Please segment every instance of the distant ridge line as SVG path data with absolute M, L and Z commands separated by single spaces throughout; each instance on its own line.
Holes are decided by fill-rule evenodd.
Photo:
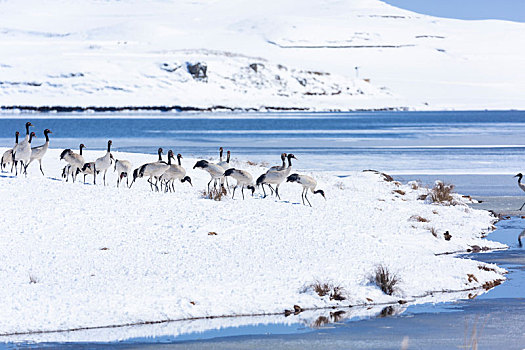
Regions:
M 243 112 L 278 111 L 310 111 L 310 108 L 302 107 L 263 106 L 257 108 L 253 107 L 242 108 L 219 105 L 208 107 L 182 106 L 178 105 L 168 106 L 158 105 L 160 106 L 88 106 L 84 107 L 78 106 L 38 106 L 16 105 L 10 106 L 0 106 L 0 112 L 5 111 L 28 111 L 45 113 L 54 112 L 60 113 L 83 112 L 112 112 L 135 111 L 175 112 L 211 112 L 220 111 Z M 409 107 L 383 107 L 385 108 L 367 109 L 356 109 L 351 111 L 407 111 Z M 335 109 L 331 111 L 344 111 Z

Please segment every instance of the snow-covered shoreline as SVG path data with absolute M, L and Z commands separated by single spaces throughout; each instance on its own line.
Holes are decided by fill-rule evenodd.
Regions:
M 217 201 L 201 198 L 209 178 L 207 173 L 191 169 L 196 159 L 184 159 L 183 164 L 192 178 L 194 187 L 177 183 L 175 193 L 153 193 L 144 179 L 131 189 L 115 188 L 115 174 L 108 174 L 109 187 L 64 183 L 59 174 L 64 163 L 59 161 L 60 150 L 50 149 L 44 160 L 45 177 L 39 174 L 38 166 L 31 164 L 28 178 L 0 174 L 1 239 L 4 243 L 0 258 L 4 262 L 0 274 L 3 285 L 0 291 L 0 334 L 55 330 L 226 315 L 280 313 L 296 304 L 308 308 L 398 302 L 427 294 L 415 302 L 432 302 L 454 299 L 452 294 L 432 295 L 432 291 L 476 289 L 491 281 L 503 278 L 504 270 L 492 265 L 440 253 L 465 250 L 472 246 L 500 248 L 505 246 L 481 237 L 491 231 L 495 219 L 489 212 L 471 209 L 464 205 L 446 206 L 431 204 L 417 198 L 427 190 L 393 182 L 385 182 L 382 176 L 371 172 L 356 172 L 342 179 L 322 172 L 313 173 L 328 199 L 311 195 L 312 208 L 300 204 L 301 187 L 293 183 L 281 186 L 282 202 L 271 198 L 262 199 L 259 192 L 243 201 L 239 197 Z M 390 297 L 368 281 L 378 264 L 383 264 L 400 277 L 399 290 Z M 345 301 L 337 301 L 319 296 L 308 286 L 316 281 L 331 282 L 344 288 Z M 157 159 L 155 155 L 113 152 L 117 159 L 130 159 L 135 166 Z M 257 177 L 265 168 L 236 160 L 232 166 L 248 170 Z M 92 160 L 104 153 L 99 151 L 85 151 L 85 160 Z M 449 242 L 442 237 L 445 230 L 453 235 Z M 300 174 L 300 159 L 295 166 Z M 467 200 L 457 195 L 457 201 Z

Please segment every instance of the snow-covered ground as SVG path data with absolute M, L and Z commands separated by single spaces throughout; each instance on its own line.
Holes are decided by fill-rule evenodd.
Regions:
M 115 187 L 116 177 L 112 171 L 108 173 L 109 186 L 64 182 L 60 176 L 64 162 L 59 160 L 60 149 L 50 149 L 44 160 L 45 177 L 40 174 L 37 165 L 31 164 L 28 177 L 15 177 L 8 173 L 0 174 L 0 262 L 0 310 L 0 334 L 82 328 L 211 316 L 270 313 L 281 313 L 297 304 L 304 308 L 395 302 L 401 299 L 418 302 L 433 302 L 458 298 L 457 294 L 438 293 L 481 287 L 485 282 L 503 278 L 504 271 L 496 266 L 440 253 L 465 250 L 471 246 L 498 248 L 504 245 L 481 238 L 492 229 L 493 217 L 485 211 L 471 209 L 464 205 L 447 206 L 432 204 L 417 198 L 428 190 L 384 180 L 382 176 L 372 172 L 356 172 L 343 179 L 320 171 L 313 174 L 328 199 L 310 194 L 311 208 L 300 203 L 301 187 L 296 184 L 284 184 L 281 188 L 282 200 L 262 197 L 260 191 L 243 201 L 238 191 L 234 200 L 228 197 L 218 201 L 203 198 L 202 193 L 209 179 L 208 173 L 193 168 L 196 159 L 182 159 L 194 186 L 177 183 L 175 193 L 152 193 L 145 179 L 140 179 L 131 189 Z M 368 280 L 380 263 L 398 275 L 401 281 L 393 296 L 388 296 Z M 308 286 L 316 281 L 326 281 L 343 287 L 346 300 L 338 301 L 319 296 Z M 135 166 L 156 160 L 156 155 L 113 152 L 116 159 L 129 159 Z M 257 176 L 267 168 L 238 160 L 232 164 Z M 85 160 L 93 160 L 105 152 L 85 151 Z M 453 237 L 448 242 L 442 235 L 448 230 Z M 177 325 L 165 327 L 166 332 L 174 331 Z M 466 292 L 474 294 L 481 293 L 481 289 Z M 296 169 L 300 172 L 300 154 Z M 466 201 L 457 194 L 457 201 Z
M 207 1 L 182 0 L 178 1 L 14 0 L 0 1 L 0 106 L 177 106 L 203 108 L 303 108 L 314 110 L 338 110 L 383 108 L 438 109 L 524 109 L 525 72 L 522 68 L 525 37 L 525 24 L 500 21 L 466 21 L 436 18 L 399 9 L 376 0 L 309 1 L 273 0 L 255 3 L 241 0 Z M 206 64 L 206 79 L 196 79 L 189 73 L 189 64 Z

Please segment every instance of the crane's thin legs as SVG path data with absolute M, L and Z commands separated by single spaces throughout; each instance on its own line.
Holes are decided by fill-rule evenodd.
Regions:
M 307 197 L 308 188 L 307 190 L 306 188 L 305 194 L 305 198 L 310 206 L 311 208 L 312 206 Z
M 525 205 L 525 203 L 518 209 L 520 212 Z
M 278 192 L 279 185 L 277 185 L 275 189 L 276 194 L 279 199 L 280 200 L 281 200 L 280 196 Z
M 234 197 L 236 188 L 238 187 L 236 185 L 233 189 L 232 200 Z

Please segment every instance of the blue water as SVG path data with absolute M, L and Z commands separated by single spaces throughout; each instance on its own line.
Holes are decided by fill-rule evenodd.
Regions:
M 0 119 L 0 146 L 13 146 L 15 129 L 23 132 L 25 120 L 30 120 L 35 125 L 34 129 L 39 137 L 34 143 L 42 143 L 42 130 L 48 128 L 53 130 L 51 147 L 64 148 L 76 148 L 81 141 L 90 149 L 104 149 L 107 139 L 112 139 L 115 150 L 155 154 L 157 147 L 173 150 L 184 155 L 195 156 L 216 155 L 219 146 L 231 150 L 233 156 L 254 161 L 279 162 L 279 153 L 292 151 L 299 159 L 296 166 L 300 169 L 346 171 L 372 168 L 396 174 L 424 174 L 430 172 L 434 174 L 478 174 L 482 173 L 507 174 L 520 170 L 525 152 L 525 112 L 519 111 L 492 112 L 419 112 L 291 113 L 281 114 L 261 113 L 189 114 L 159 113 L 155 114 L 39 114 L 5 115 Z

